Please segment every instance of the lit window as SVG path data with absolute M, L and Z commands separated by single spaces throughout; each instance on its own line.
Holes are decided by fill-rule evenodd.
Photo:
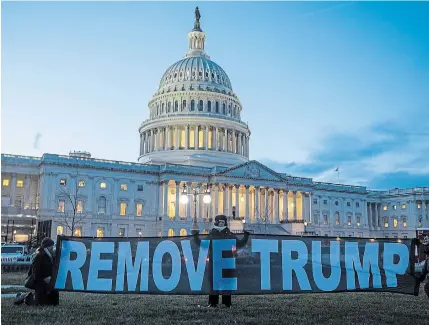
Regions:
M 142 216 L 142 211 L 143 205 L 141 203 L 137 203 L 136 206 L 136 216 Z
M 388 228 L 389 226 L 389 224 L 387 220 L 385 220 L 384 225 L 385 228 Z
M 328 223 L 328 216 L 326 215 L 324 215 L 324 224 L 327 225 Z
M 203 235 L 208 234 L 209 234 L 209 233 L 207 229 L 203 229 L 202 233 Z
M 102 189 L 106 189 L 106 187 L 107 187 L 105 182 L 101 182 L 100 184 L 100 188 Z
M 17 180 L 16 186 L 20 188 L 22 188 L 24 183 L 23 180 Z
M 338 219 L 336 219 L 336 225 L 339 225 L 340 224 L 340 220 Z
M 138 191 L 143 191 L 143 185 L 138 185 L 137 188 Z
M 170 228 L 168 231 L 168 237 L 173 237 L 174 235 L 174 230 Z
M 74 234 L 75 236 L 80 237 L 82 236 L 82 231 L 81 227 L 75 227 Z
M 120 205 L 120 214 L 121 216 L 125 216 L 126 214 L 126 212 L 127 204 L 123 202 L 121 202 Z
M 78 199 L 76 206 L 76 212 L 79 213 L 83 213 L 83 201 L 79 200 Z
M 394 228 L 397 228 L 398 226 L 398 219 L 397 218 L 393 218 L 393 224 Z
M 187 236 L 187 232 L 186 229 L 181 229 L 180 232 L 180 236 Z
M 384 211 L 387 211 L 388 210 L 388 206 L 386 205 L 384 205 L 383 208 Z
M 405 229 L 407 226 L 407 221 L 404 217 L 402 224 Z
M 9 186 L 9 179 L 3 179 L 3 183 L 2 181 L 3 186 L 7 186 L 5 187 Z
M 124 237 L 125 235 L 125 228 L 120 228 L 119 231 L 119 237 Z
M 80 180 L 78 184 L 79 187 L 84 187 L 85 185 L 85 181 L 84 180 Z
M 356 218 L 356 222 L 358 227 L 360 226 L 360 216 L 357 216 Z
M 66 179 L 60 179 L 60 185 L 66 185 Z
M 127 184 L 121 184 L 121 191 L 127 191 Z
M 351 223 L 351 216 L 348 216 L 348 224 L 350 227 Z
M 138 237 L 142 237 L 142 229 L 140 228 L 136 228 L 136 233 Z
M 56 229 L 57 235 L 63 235 L 64 231 L 64 230 L 63 226 L 57 226 L 57 231 Z
M 402 204 L 402 209 L 406 209 L 406 204 Z
M 103 227 L 99 227 L 98 229 L 97 227 L 96 233 L 96 237 L 100 238 L 104 237 L 104 229 Z
M 59 200 L 58 207 L 58 212 L 60 212 L 64 213 L 65 209 L 65 200 Z
M 420 209 L 421 207 L 421 203 L 417 203 L 417 208 Z
M 397 210 L 395 209 L 397 208 L 396 205 L 394 205 L 392 206 L 393 210 Z

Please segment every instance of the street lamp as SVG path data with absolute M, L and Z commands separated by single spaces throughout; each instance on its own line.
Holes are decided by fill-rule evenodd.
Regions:
M 208 184 L 205 191 L 201 193 L 201 189 L 200 186 L 196 186 L 193 191 L 194 192 L 189 193 L 185 183 L 184 185 L 183 183 L 183 188 L 182 193 L 180 198 L 180 202 L 183 204 L 187 204 L 189 201 L 188 195 L 193 197 L 194 207 L 194 212 L 193 225 L 192 230 L 194 230 L 198 231 L 197 216 L 197 197 L 203 195 L 203 201 L 206 205 L 211 203 L 211 199 L 209 187 Z

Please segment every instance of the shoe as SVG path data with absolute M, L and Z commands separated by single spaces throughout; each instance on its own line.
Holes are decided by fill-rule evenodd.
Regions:
M 25 295 L 21 293 L 17 293 L 19 294 L 16 294 L 16 299 L 15 297 L 14 304 L 16 305 L 20 305 L 24 303 L 25 299 Z
M 209 303 L 208 308 L 215 308 L 218 306 L 216 305 L 210 304 Z

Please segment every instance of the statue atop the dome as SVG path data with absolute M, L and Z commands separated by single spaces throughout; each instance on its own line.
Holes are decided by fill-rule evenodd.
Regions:
M 200 24 L 200 19 L 201 17 L 200 12 L 198 6 L 195 9 L 195 17 L 194 30 L 201 31 Z

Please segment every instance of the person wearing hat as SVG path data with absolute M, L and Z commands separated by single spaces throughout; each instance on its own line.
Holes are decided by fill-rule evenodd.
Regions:
M 230 230 L 227 223 L 227 217 L 224 215 L 219 215 L 215 217 L 214 226 L 206 239 L 212 240 L 221 239 L 236 239 L 236 247 L 234 248 L 239 248 L 245 246 L 248 240 L 249 236 L 249 232 L 244 231 L 244 236 L 242 239 L 238 239 Z M 213 277 L 212 254 L 212 245 L 210 245 L 208 254 L 209 258 L 209 265 L 208 263 L 210 288 L 209 303 L 208 307 L 216 307 L 219 303 L 219 295 L 213 291 Z M 232 304 L 231 295 L 226 294 L 222 294 L 222 302 L 226 307 L 230 308 Z M 228 270 L 224 270 L 224 277 L 235 277 L 235 269 L 230 269 Z M 198 231 L 191 231 L 197 244 L 200 245 L 201 240 L 198 236 Z M 234 251 L 224 252 L 224 258 L 233 257 Z
M 50 283 L 51 281 L 51 277 L 53 272 L 54 260 L 53 253 L 54 255 L 54 241 L 49 238 L 44 238 L 34 258 L 32 266 L 32 273 L 34 277 L 35 289 L 35 298 L 34 305 L 59 305 L 59 292 L 53 289 Z
M 422 282 L 426 279 L 429 273 L 429 236 L 425 236 L 422 242 L 421 243 L 423 246 L 423 250 L 426 256 L 426 259 L 424 264 L 422 268 L 422 273 L 420 274 L 419 281 Z M 424 291 L 429 299 L 429 280 L 426 280 L 426 283 L 424 287 Z

